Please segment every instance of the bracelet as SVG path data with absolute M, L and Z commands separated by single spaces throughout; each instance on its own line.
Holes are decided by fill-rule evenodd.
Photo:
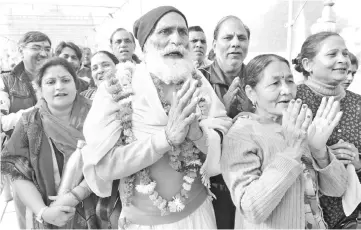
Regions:
M 79 203 L 83 202 L 82 201 L 82 199 L 72 190 L 68 191 L 76 198 Z
M 171 147 L 172 151 L 173 153 L 175 149 L 175 147 L 174 145 L 169 138 L 166 130 L 164 130 L 165 132 L 165 136 L 168 143 Z

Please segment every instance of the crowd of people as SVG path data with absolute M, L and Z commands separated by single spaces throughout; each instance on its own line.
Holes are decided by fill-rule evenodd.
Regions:
M 207 56 L 207 39 L 201 26 L 189 26 L 185 15 L 173 6 L 162 6 L 151 10 L 134 22 L 133 33 L 122 28 L 115 29 L 109 40 L 111 51 L 100 50 L 92 54 L 90 48 L 81 48 L 72 42 L 63 41 L 58 44 L 53 55 L 51 39 L 41 31 L 30 31 L 23 35 L 18 44 L 22 60 L 12 71 L 0 76 L 0 93 L 2 146 L 1 157 L 1 183 L 4 194 L 11 190 L 20 229 L 105 229 L 311 229 L 342 228 L 349 223 L 356 223 L 361 213 L 361 183 L 361 162 L 359 156 L 361 149 L 361 96 L 347 90 L 358 68 L 358 60 L 346 47 L 344 39 L 335 32 L 322 32 L 309 36 L 303 44 L 299 54 L 291 63 L 277 54 L 262 54 L 245 63 L 252 31 L 237 16 L 229 15 L 219 20 L 214 30 L 211 53 Z M 295 84 L 291 68 L 303 74 L 306 80 L 300 85 Z M 137 40 L 144 56 L 143 61 L 134 53 Z

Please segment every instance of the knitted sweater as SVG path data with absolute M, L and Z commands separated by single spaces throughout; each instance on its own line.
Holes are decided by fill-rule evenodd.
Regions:
M 238 118 L 224 139 L 223 146 L 223 153 L 221 161 L 223 177 L 231 192 L 233 202 L 241 214 L 236 218 L 241 218 L 241 226 L 235 226 L 244 229 L 273 229 L 277 228 L 288 229 L 305 229 L 305 221 L 304 194 L 305 188 L 302 163 L 289 156 L 285 151 L 292 151 L 287 147 L 282 133 L 281 126 L 275 123 L 260 119 L 257 115 L 249 113 L 243 113 L 244 115 Z M 347 179 L 346 171 L 343 165 L 329 152 L 331 163 L 326 167 L 321 169 L 313 159 L 309 153 L 308 148 L 303 148 L 303 156 L 311 160 L 312 164 L 307 165 L 307 170 L 315 170 L 319 191 L 330 196 L 341 196 L 344 192 L 346 187 Z

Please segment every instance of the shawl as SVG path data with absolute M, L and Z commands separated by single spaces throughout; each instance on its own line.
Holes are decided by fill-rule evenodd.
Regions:
M 103 181 L 96 173 L 95 166 L 115 145 L 120 135 L 120 120 L 117 120 L 118 104 L 114 102 L 110 94 L 106 91 L 105 86 L 106 82 L 102 82 L 93 101 L 93 105 L 85 122 L 84 127 L 84 134 L 87 145 L 82 149 L 82 153 L 84 164 L 83 170 L 84 176 L 89 186 L 96 195 L 100 196 L 109 196 L 111 192 L 112 181 Z M 132 117 L 133 132 L 136 139 L 140 140 L 159 132 L 163 131 L 168 122 L 168 118 L 162 106 L 152 79 L 144 64 L 137 65 L 132 77 L 132 87 L 134 94 L 132 101 L 133 112 Z M 213 129 L 216 129 L 224 134 L 227 132 L 231 124 L 231 120 L 226 115 L 225 108 L 206 79 L 202 77 L 201 95 L 209 99 L 210 104 L 209 111 L 209 115 L 201 120 L 200 125 L 207 138 L 207 145 L 208 149 L 207 158 L 200 171 L 209 176 L 220 174 L 220 165 L 219 163 L 221 154 L 220 139 L 219 134 Z

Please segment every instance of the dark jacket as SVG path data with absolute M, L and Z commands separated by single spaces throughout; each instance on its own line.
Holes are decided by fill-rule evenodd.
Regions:
M 212 64 L 206 67 L 199 69 L 205 77 L 210 83 L 220 100 L 224 103 L 223 97 L 227 92 L 233 80 L 234 79 L 228 79 L 223 72 L 219 66 L 216 59 Z M 241 94 L 238 96 L 239 100 L 231 107 L 230 111 L 227 111 L 229 117 L 234 118 L 239 112 L 248 111 L 252 111 L 252 104 L 248 98 L 243 90 L 241 90 Z M 239 77 L 242 83 L 243 77 L 245 70 L 245 66 L 246 65 L 242 64 L 242 70 Z

